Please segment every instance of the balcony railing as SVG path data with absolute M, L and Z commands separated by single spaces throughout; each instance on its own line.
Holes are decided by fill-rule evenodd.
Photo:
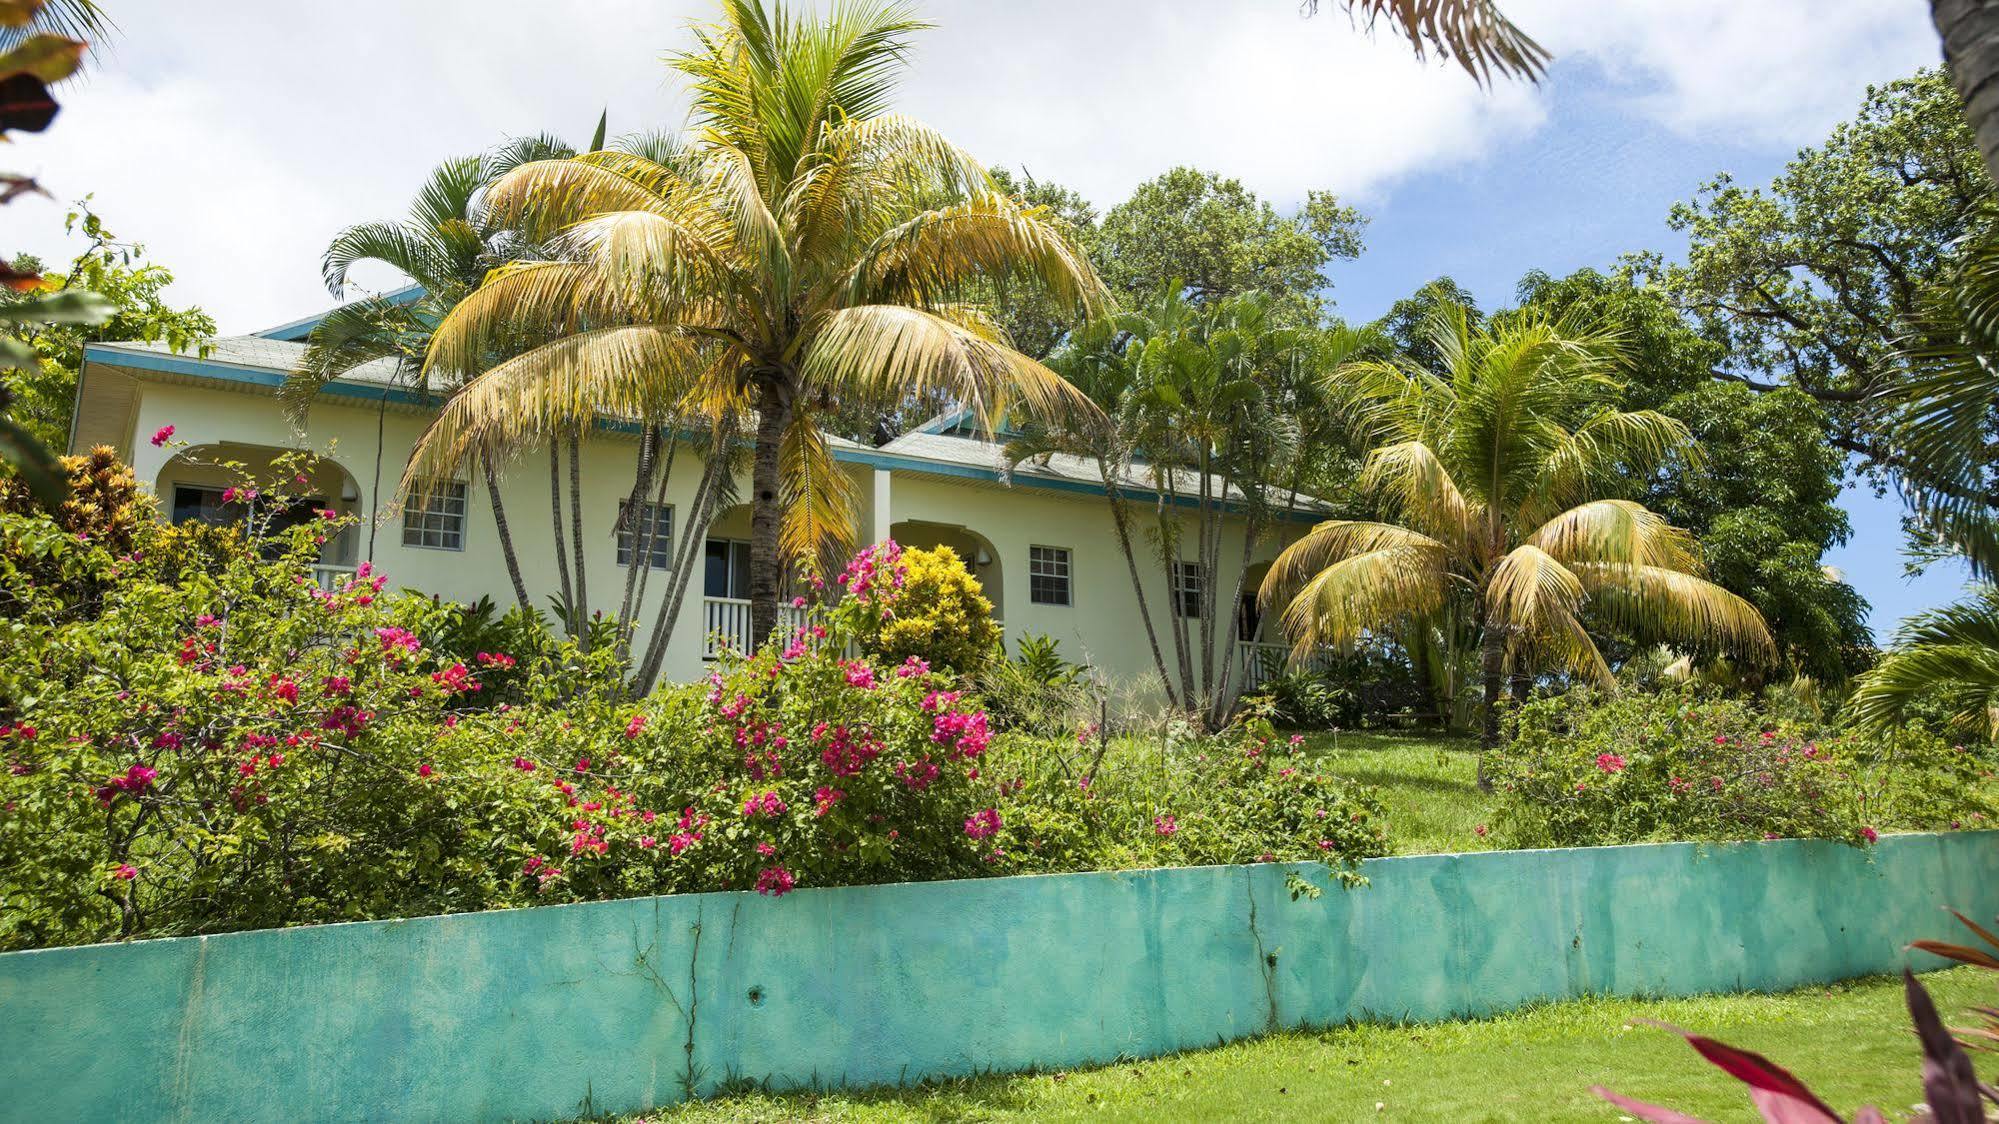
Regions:
M 703 597 L 704 642 L 703 659 L 715 659 L 725 650 L 741 653 L 749 651 L 752 645 L 751 602 L 745 598 Z M 778 613 L 779 627 L 787 635 L 805 621 L 805 610 L 781 602 Z
M 310 570 L 312 582 L 321 589 L 331 592 L 336 592 L 356 575 L 356 567 L 352 565 L 321 563 L 314 563 Z
M 1238 642 L 1237 649 L 1240 666 L 1239 681 L 1241 693 L 1251 693 L 1271 680 L 1280 677 L 1294 665 L 1290 645 L 1255 642 Z M 1320 672 L 1330 670 L 1333 664 L 1333 653 L 1319 650 L 1296 665 Z

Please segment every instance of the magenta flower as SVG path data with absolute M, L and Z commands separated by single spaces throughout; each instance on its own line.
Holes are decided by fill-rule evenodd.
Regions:
M 1611 753 L 1603 753 L 1598 755 L 1595 762 L 1598 769 L 1607 774 L 1615 774 L 1622 771 L 1626 766 L 1626 759 L 1619 755 Z
M 755 887 L 757 893 L 775 897 L 781 896 L 791 891 L 795 885 L 795 880 L 792 874 L 782 866 L 765 869 L 759 873 Z
M 635 739 L 643 729 L 647 721 L 647 716 L 641 713 L 633 715 L 625 729 L 625 736 L 629 739 Z
M 870 690 L 876 688 L 874 668 L 863 660 L 852 660 L 845 664 L 845 680 L 849 686 L 865 690 Z
M 137 868 L 128 863 L 122 863 L 113 871 L 113 877 L 122 880 L 130 881 L 136 878 L 139 872 Z
M 423 778 L 427 778 L 431 776 L 433 772 L 432 766 L 428 763 L 421 763 L 417 771 L 419 776 Z
M 155 447 L 161 447 L 172 438 L 175 432 L 175 427 L 171 424 L 160 427 L 151 438 L 151 444 Z
M 788 806 L 775 791 L 766 791 L 760 795 L 752 794 L 744 804 L 742 814 L 746 817 L 774 817 L 782 814 L 788 810 Z
M 982 840 L 990 837 L 997 833 L 1002 825 L 1000 813 L 994 808 L 987 808 L 976 813 L 965 821 L 964 829 L 966 834 L 973 839 Z
M 1155 834 L 1164 837 L 1169 837 L 1175 834 L 1178 829 L 1177 820 L 1172 814 L 1158 816 L 1154 818 Z
M 1867 843 L 1872 844 L 1878 842 L 1879 834 L 1877 830 L 1870 826 L 1863 826 L 1860 832 L 1861 836 Z

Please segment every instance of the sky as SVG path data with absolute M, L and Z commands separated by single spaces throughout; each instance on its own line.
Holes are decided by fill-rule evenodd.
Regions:
M 1367 320 L 1427 280 L 1448 273 L 1496 308 L 1530 267 L 1561 273 L 1646 248 L 1676 256 L 1684 243 L 1664 225 L 1668 208 L 1721 170 L 1758 183 L 1856 109 L 1866 87 L 1937 62 L 1937 41 L 1923 0 L 1511 0 L 1505 11 L 1556 55 L 1545 81 L 1479 87 L 1453 66 L 1419 62 L 1399 39 L 1359 34 L 1333 1 L 1310 20 L 1289 0 L 926 0 L 917 11 L 936 26 L 916 40 L 900 106 L 988 161 L 1073 186 L 1103 209 L 1163 170 L 1184 163 L 1233 175 L 1283 209 L 1313 189 L 1331 189 L 1370 217 L 1364 255 L 1327 271 L 1340 314 Z M 18 202 L 6 210 L 0 250 L 64 259 L 63 204 L 86 194 L 109 227 L 176 271 L 171 299 L 209 309 L 225 333 L 252 331 L 314 312 L 331 303 L 318 275 L 319 253 L 342 225 L 399 216 L 427 170 L 443 157 L 477 151 L 505 136 L 550 131 L 582 143 L 606 110 L 612 133 L 680 125 L 686 104 L 663 58 L 688 43 L 686 22 L 714 14 L 708 0 L 356 0 L 336 5 L 270 4 L 266 0 L 108 1 L 120 32 L 49 132 L 11 147 L 7 165 L 35 174 L 62 202 Z M 1951 566 L 1906 581 L 1896 501 L 1849 488 L 1854 539 L 1829 557 L 1873 604 L 1875 632 L 1885 638 L 1906 613 L 1953 599 L 1963 579 Z M 394 277 L 361 273 L 364 287 L 393 288 Z

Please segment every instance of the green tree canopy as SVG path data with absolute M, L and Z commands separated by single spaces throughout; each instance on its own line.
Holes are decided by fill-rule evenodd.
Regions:
M 1361 252 L 1364 217 L 1326 191 L 1310 191 L 1298 211 L 1286 216 L 1235 179 L 1181 166 L 1141 185 L 1130 198 L 1104 215 L 1092 253 L 1101 274 L 1128 307 L 1138 305 L 1169 284 L 1180 283 L 1196 304 L 1258 290 L 1272 295 L 1299 316 L 1316 319 L 1327 304 L 1320 293 L 1330 285 L 1322 270 L 1333 260 L 1354 258 Z
M 79 230 L 90 242 L 63 273 L 42 273 L 44 288 L 23 294 L 0 288 L 0 303 L 39 297 L 49 291 L 90 291 L 105 297 L 115 309 L 109 321 L 95 325 L 73 322 L 5 322 L 5 334 L 32 347 L 40 358 L 37 370 L 8 370 L 2 377 L 14 396 L 12 416 L 44 444 L 59 450 L 67 444 L 73 403 L 86 344 L 105 341 L 165 341 L 177 350 L 193 349 L 217 330 L 214 320 L 199 307 L 177 308 L 163 294 L 175 277 L 169 268 L 148 259 L 141 243 L 119 241 L 85 205 L 69 217 L 70 230 Z M 12 263 L 17 273 L 40 273 L 41 263 L 25 256 Z

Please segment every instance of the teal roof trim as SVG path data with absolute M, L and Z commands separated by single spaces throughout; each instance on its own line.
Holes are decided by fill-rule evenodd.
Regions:
M 832 451 L 835 460 L 893 471 L 904 471 L 1100 497 L 1106 493 L 1102 484 L 1018 474 L 1004 476 L 994 468 L 914 458 L 876 450 L 835 446 Z M 189 356 L 125 350 L 96 343 L 85 348 L 86 361 L 137 369 L 186 375 L 228 384 L 253 386 L 276 391 L 287 379 L 279 372 Z M 335 381 L 321 387 L 321 396 L 435 408 L 439 399 L 403 388 L 365 385 Z M 629 421 L 600 420 L 599 429 L 635 435 L 642 428 Z M 1166 497 L 1174 507 L 1196 508 L 1199 501 L 1192 497 Z M 1288 517 L 1293 521 L 1316 522 L 1323 516 L 1309 512 L 1291 512 Z M 1133 491 L 1132 497 L 1155 503 L 1158 497 Z
M 329 310 L 250 334 L 263 338 L 295 342 L 304 340 L 333 310 Z M 426 292 L 422 285 L 412 284 L 383 294 L 383 299 L 399 305 L 411 304 L 421 299 Z

